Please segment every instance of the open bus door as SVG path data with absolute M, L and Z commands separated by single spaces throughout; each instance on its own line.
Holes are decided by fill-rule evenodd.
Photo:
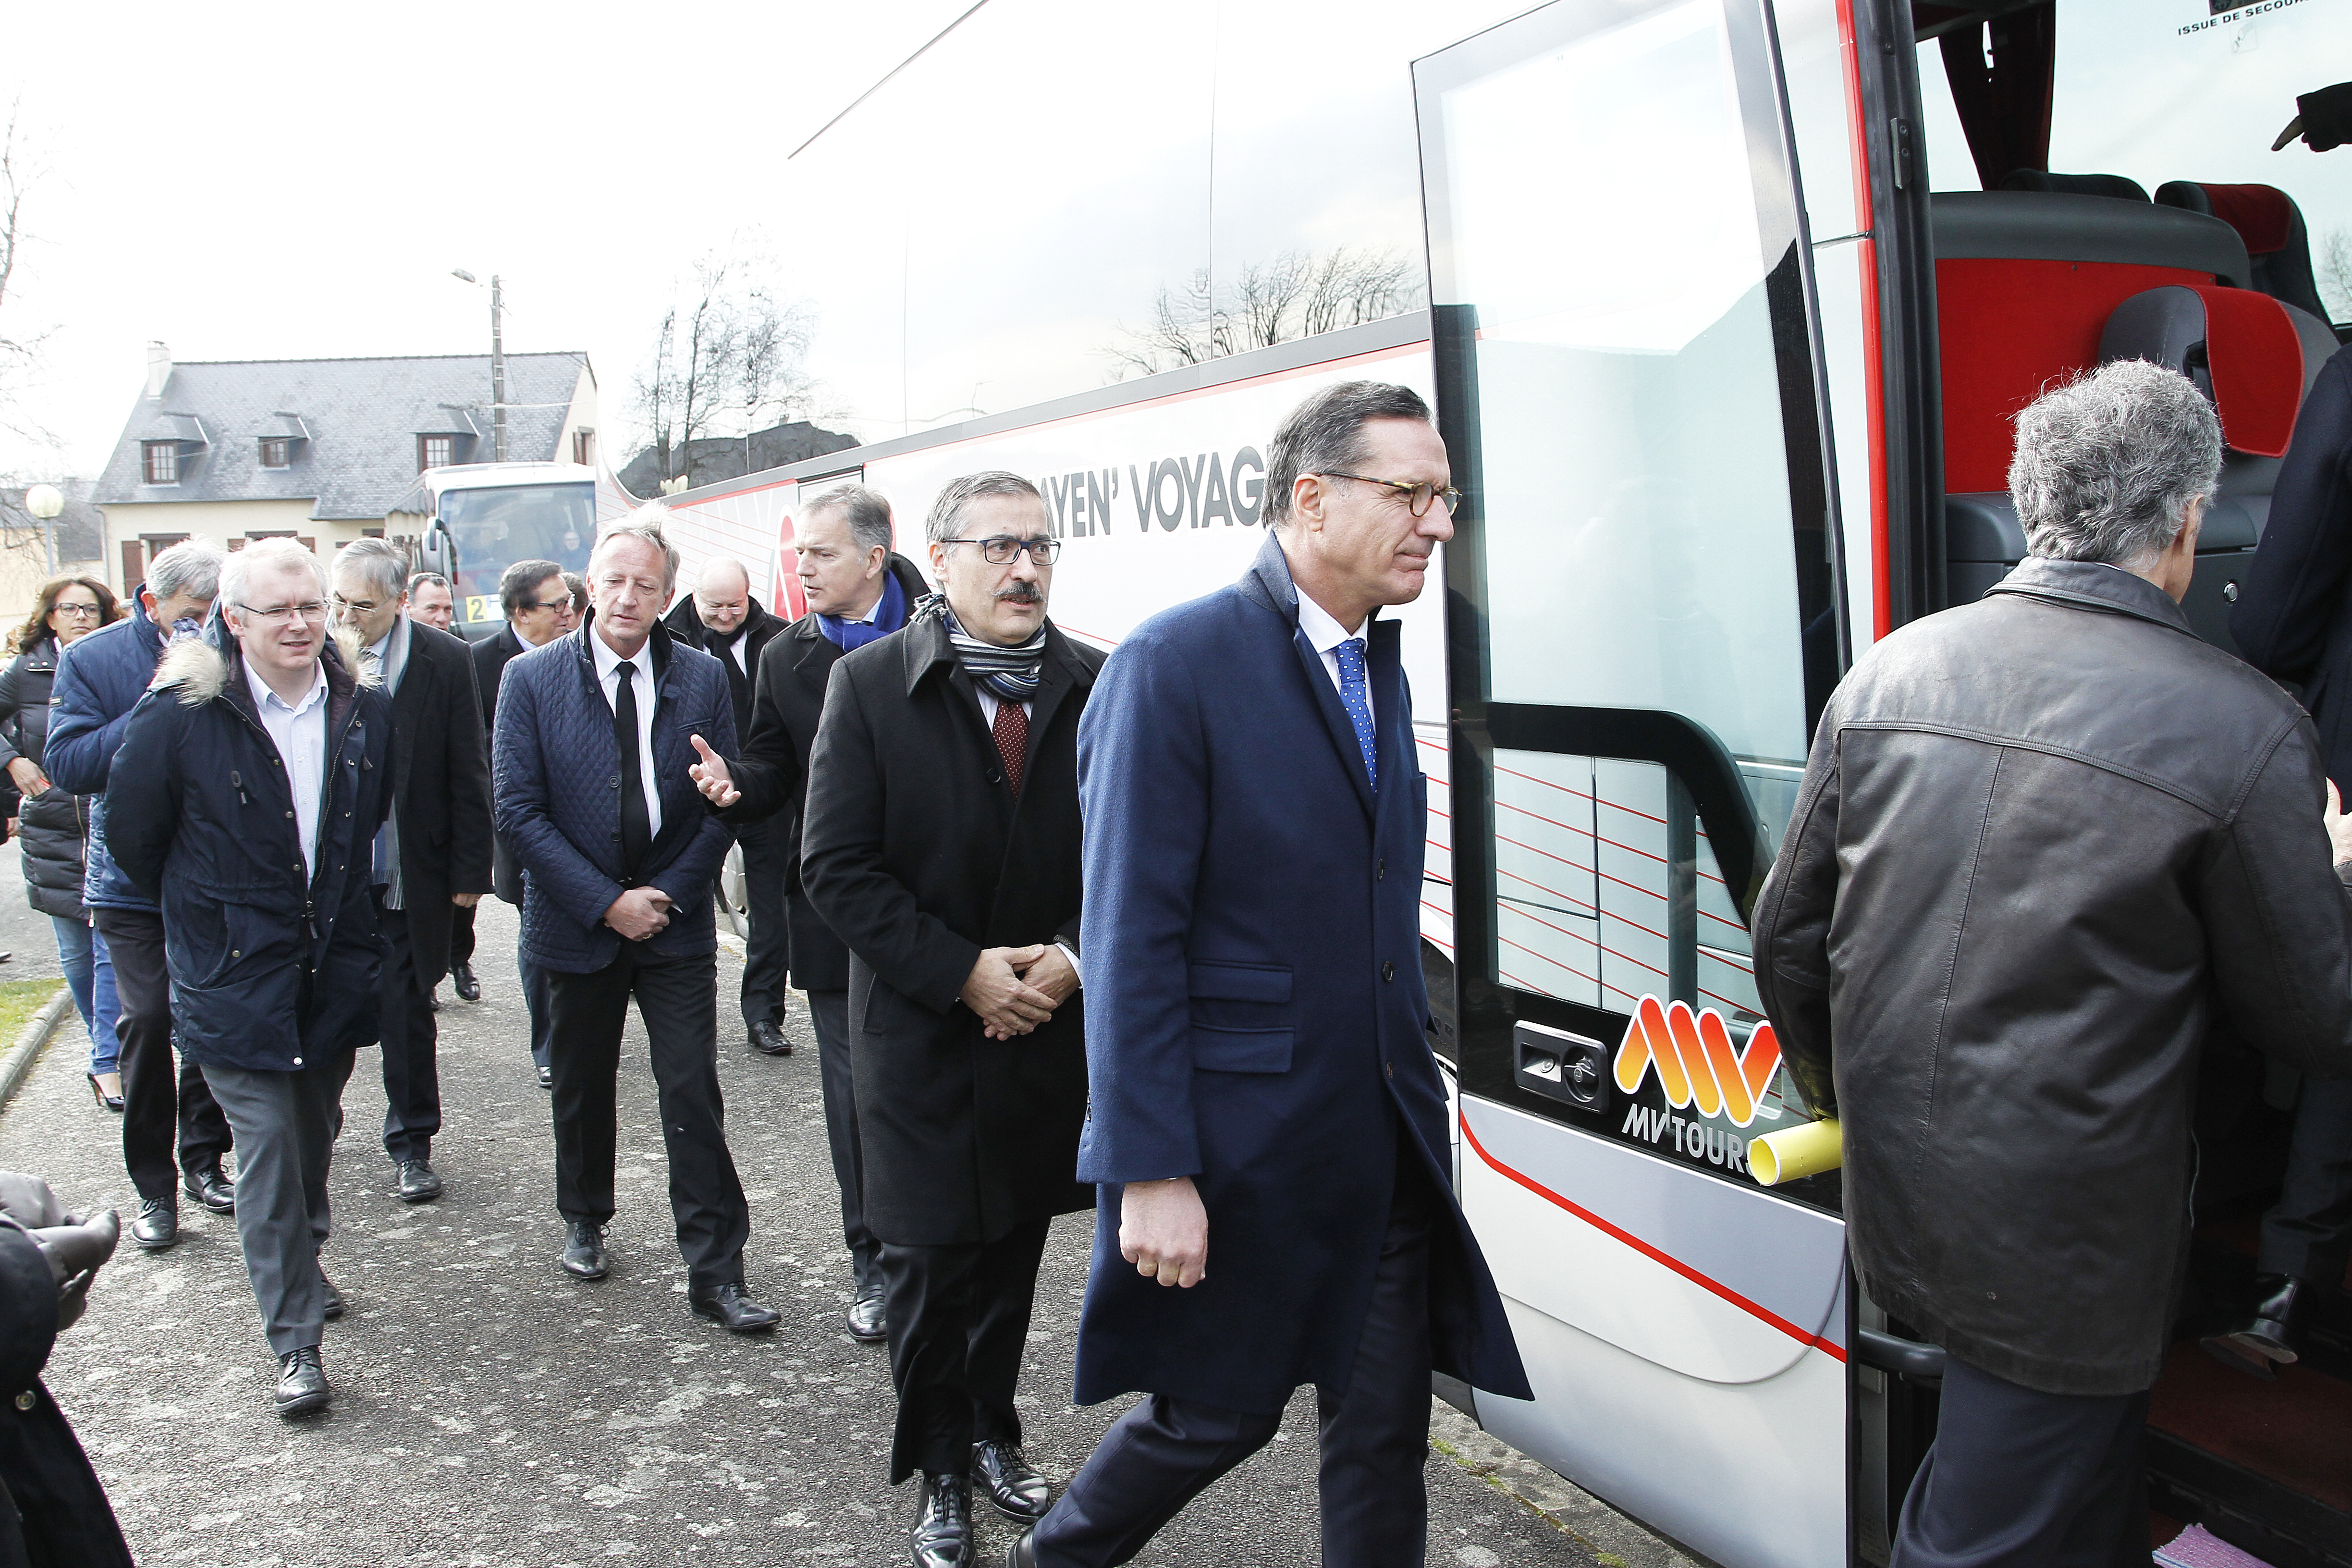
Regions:
M 1415 63 L 1441 423 L 1465 500 L 1447 557 L 1463 1203 L 1498 1278 L 1538 1397 L 1532 1405 L 1479 1394 L 1476 1414 L 1497 1435 L 1727 1568 L 1812 1568 L 1850 1560 L 1847 1346 L 1855 1340 L 1834 1173 L 1768 1193 L 1744 1169 L 1748 1139 L 1802 1119 L 1752 989 L 1745 921 L 1793 803 L 1812 723 L 1840 668 L 1844 643 L 1811 268 L 1768 15 L 1760 0 L 1560 0 Z

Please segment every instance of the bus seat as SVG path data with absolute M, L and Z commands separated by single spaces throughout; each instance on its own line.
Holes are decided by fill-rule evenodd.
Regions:
M 2000 183 L 2000 190 L 2065 194 L 2147 202 L 2150 199 L 2145 188 L 2128 177 L 2106 174 L 2066 174 L 2028 169 L 2012 170 Z
M 2290 307 L 2267 294 L 2242 289 L 2173 285 L 2148 290 L 2123 300 L 2110 316 L 2099 340 L 2099 362 L 2143 359 L 2186 374 L 2214 404 L 2227 446 L 2232 452 L 2275 458 L 2285 454 L 2303 396 L 2315 374 Z
M 2062 191 L 2004 191 L 1938 193 L 1931 197 L 1941 351 L 1946 489 L 1961 493 L 1995 491 L 2003 488 L 2011 444 L 2011 417 L 2053 379 L 2097 364 L 2102 331 L 2116 307 L 2134 295 L 2168 285 L 2246 284 L 2251 270 L 2244 242 L 2226 221 L 2175 207 Z
M 2156 204 L 2219 218 L 2230 224 L 2242 237 L 2251 258 L 2252 274 L 2247 286 L 2282 300 L 2324 321 L 2328 313 L 2316 289 L 2306 225 L 2298 205 L 2284 191 L 2266 184 L 2213 184 L 2175 180 L 2158 187 Z

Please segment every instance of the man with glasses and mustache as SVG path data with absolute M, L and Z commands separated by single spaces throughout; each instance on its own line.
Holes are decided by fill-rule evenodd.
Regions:
M 158 667 L 154 686 L 132 712 L 108 789 L 110 846 L 120 869 L 159 904 L 166 942 L 177 1045 L 205 1073 L 236 1134 L 240 1161 L 236 1219 L 251 1284 L 279 1371 L 274 1407 L 285 1418 L 318 1411 L 331 1398 L 320 1353 L 323 1321 L 343 1306 L 320 1269 L 319 1251 L 329 1232 L 328 1173 L 356 1047 L 376 1042 L 382 946 L 373 892 L 373 843 L 392 805 L 394 719 L 389 699 L 357 678 L 357 647 L 347 656 L 330 641 L 326 576 L 316 557 L 291 539 L 266 539 L 232 556 L 220 574 L 221 605 L 202 636 L 173 646 Z
M 472 646 L 474 670 L 485 735 L 493 734 L 500 684 L 507 663 L 528 649 L 547 644 L 574 627 L 573 595 L 557 562 L 532 558 L 509 564 L 501 577 L 500 598 L 507 623 L 499 631 Z M 516 961 L 530 1018 L 530 1051 L 540 1088 L 551 1089 L 549 993 L 545 977 L 519 949 Z M 453 934 L 452 981 L 460 1000 L 479 1001 L 480 990 L 469 962 L 459 962 L 455 951 L 462 946 L 469 960 L 473 946 L 473 910 L 460 910 Z M 523 869 L 502 833 L 493 840 L 493 889 L 500 900 L 518 907 L 523 902 Z
M 947 484 L 928 516 L 932 573 L 944 592 L 923 602 L 904 630 L 850 651 L 834 668 L 809 766 L 801 870 L 812 904 L 850 951 L 848 1031 L 863 1170 L 864 1220 L 878 1241 L 898 1414 L 889 1479 L 923 1479 L 911 1549 L 917 1568 L 962 1568 L 971 1562 L 972 1482 L 1008 1518 L 1035 1520 L 1048 1503 L 1048 1483 L 1024 1458 L 1014 1397 L 1048 1221 L 1092 1200 L 1073 1175 L 1086 1102 L 1084 1023 L 1078 994 L 1080 873 L 1076 732 L 1103 654 L 1072 642 L 1045 618 L 1056 541 L 1039 491 L 1018 475 L 985 471 Z
M 1192 1498 L 1273 1438 L 1296 1388 L 1318 1387 L 1322 1562 L 1402 1568 L 1425 1560 L 1427 1436 L 1433 1369 L 1510 1398 L 1532 1398 L 1496 1287 L 1453 1194 L 1446 1093 L 1427 1040 L 1418 921 L 1427 807 L 1396 623 L 1377 611 L 1417 599 L 1453 521 L 1448 455 L 1421 396 L 1402 385 L 1349 381 L 1308 399 L 1282 421 L 1268 447 L 1265 543 L 1239 584 L 1147 619 L 1109 659 L 1081 730 L 1092 1104 L 1077 1174 L 1100 1185 L 1092 1271 L 1081 1320 L 1076 1394 L 1083 1404 L 1140 1392 L 1042 1523 L 1011 1548 L 1009 1568 L 1126 1563 Z

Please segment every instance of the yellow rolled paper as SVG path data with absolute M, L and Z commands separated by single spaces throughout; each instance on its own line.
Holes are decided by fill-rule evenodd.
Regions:
M 1750 1142 L 1748 1166 L 1759 1184 L 1771 1186 L 1841 1167 L 1843 1156 L 1842 1129 L 1837 1120 L 1826 1119 L 1762 1135 Z

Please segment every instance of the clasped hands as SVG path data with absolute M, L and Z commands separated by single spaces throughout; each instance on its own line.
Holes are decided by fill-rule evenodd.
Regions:
M 647 886 L 627 889 L 604 910 L 604 922 L 629 941 L 644 941 L 660 932 L 669 922 L 668 912 L 674 902 L 670 896 L 657 888 Z
M 0 1212 L 22 1226 L 37 1243 L 48 1265 L 58 1293 L 58 1331 L 63 1332 L 81 1317 L 95 1274 L 112 1256 L 120 1238 L 119 1216 L 109 1209 L 86 1221 L 65 1212 L 49 1185 L 39 1178 L 0 1170 Z
M 1078 987 L 1078 975 L 1065 952 L 1055 943 L 983 949 L 960 993 L 960 998 L 982 1020 L 987 1038 L 1004 1040 L 1033 1032 Z

